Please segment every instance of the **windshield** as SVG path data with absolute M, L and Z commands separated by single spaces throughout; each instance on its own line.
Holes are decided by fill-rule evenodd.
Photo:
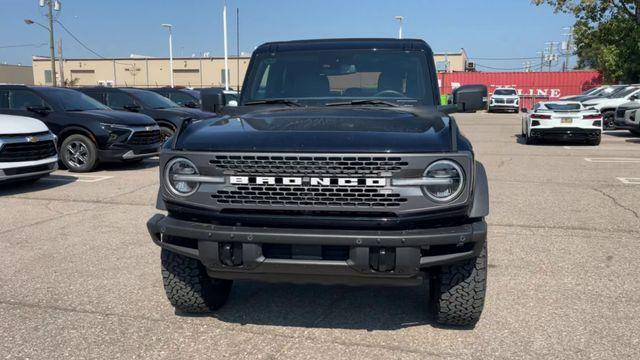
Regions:
M 157 109 L 161 109 L 179 107 L 179 105 L 161 95 L 151 91 L 141 90 L 128 89 L 124 90 L 132 95 L 136 98 L 136 99 L 142 106 L 146 108 Z
M 515 89 L 497 89 L 494 91 L 494 95 L 499 95 L 506 96 L 517 95 L 517 93 Z
M 580 110 L 582 106 L 578 103 L 547 103 L 544 105 L 547 109 L 552 110 L 563 111 Z
M 632 87 L 628 87 L 614 93 L 609 96 L 611 98 L 622 98 L 627 96 L 638 90 L 638 88 Z
M 77 111 L 100 110 L 110 110 L 110 108 L 90 97 L 78 91 L 66 89 L 48 89 L 46 93 L 50 94 L 56 98 L 65 111 Z
M 366 99 L 378 99 L 400 103 L 433 105 L 433 97 L 430 92 L 427 62 L 423 53 L 418 51 L 376 50 L 361 50 L 345 49 L 341 50 L 288 51 L 273 53 L 260 53 L 255 56 L 251 71 L 247 91 L 242 94 L 242 103 L 258 102 L 273 99 L 284 99 L 301 102 L 311 102 L 325 104 L 333 102 Z

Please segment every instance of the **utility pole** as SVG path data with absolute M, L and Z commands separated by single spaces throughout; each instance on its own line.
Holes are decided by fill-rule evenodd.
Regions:
M 567 38 L 564 51 L 565 51 L 565 72 L 566 70 L 567 72 L 570 67 L 570 60 L 573 50 L 573 28 L 571 25 L 570 27 L 566 27 L 562 29 L 569 31 L 565 34 L 562 34 L 567 37 Z
M 240 47 L 239 34 L 239 8 L 236 8 L 236 43 L 237 57 L 236 61 L 237 65 L 237 87 L 236 91 L 240 92 L 240 50 L 239 45 Z
M 173 63 L 173 59 L 172 38 L 172 25 L 170 24 L 161 24 L 162 27 L 168 29 L 169 37 L 169 57 L 170 85 L 172 89 L 174 86 L 174 82 Z
M 58 38 L 58 43 L 59 68 L 60 74 L 60 85 L 64 87 L 65 86 L 66 86 L 65 82 L 64 71 L 63 59 L 62 42 L 62 38 Z
M 48 7 L 48 13 L 49 31 L 50 53 L 51 64 L 52 78 L 52 84 L 54 87 L 57 86 L 56 72 L 55 65 L 55 60 L 54 37 L 53 18 L 54 0 L 47 0 L 46 4 Z
M 229 91 L 229 81 L 228 77 L 229 73 L 228 68 L 228 56 L 227 33 L 227 4 L 226 0 L 224 0 L 223 11 L 223 26 L 224 48 L 224 80 L 225 90 Z

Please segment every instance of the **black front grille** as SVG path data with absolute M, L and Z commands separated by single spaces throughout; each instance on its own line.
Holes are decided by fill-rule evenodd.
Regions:
M 33 143 L 14 143 L 4 144 L 0 150 L 0 162 L 10 162 L 31 161 L 43 159 L 56 155 L 56 150 L 54 142 L 50 139 L 45 141 L 40 141 Z
M 494 99 L 494 102 L 497 104 L 505 104 L 505 100 L 503 99 Z
M 321 187 L 301 186 L 297 187 L 285 186 L 239 186 L 232 190 L 218 190 L 212 197 L 218 204 L 245 205 L 278 206 L 327 207 L 387 208 L 398 207 L 408 200 L 399 194 L 388 191 L 390 190 L 371 187 L 364 187 L 346 188 L 329 186 Z
M 408 163 L 399 157 L 376 156 L 372 157 L 350 156 L 261 156 L 219 155 L 209 162 L 226 174 L 251 175 L 277 175 L 281 176 L 292 175 L 337 176 L 388 176 L 407 167 Z
M 128 143 L 132 145 L 148 145 L 157 144 L 161 142 L 162 138 L 160 130 L 151 130 L 149 131 L 139 131 L 135 132 L 129 140 Z

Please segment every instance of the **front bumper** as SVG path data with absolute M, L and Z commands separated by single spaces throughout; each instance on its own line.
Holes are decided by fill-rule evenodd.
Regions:
M 416 285 L 422 282 L 426 271 L 431 267 L 453 263 L 478 256 L 486 240 L 487 224 L 482 220 L 450 227 L 407 230 L 349 230 L 286 228 L 246 227 L 224 226 L 180 220 L 158 214 L 148 220 L 147 227 L 154 243 L 167 250 L 200 260 L 212 277 L 231 279 L 248 279 L 268 281 L 335 283 L 352 284 L 370 283 L 396 285 Z M 229 264 L 230 256 L 234 258 L 235 263 Z M 328 251 L 334 255 L 327 256 Z
M 123 148 L 113 148 L 106 150 L 98 150 L 98 156 L 100 161 L 117 161 L 141 158 L 146 158 L 160 155 L 159 154 L 160 144 L 155 144 L 151 146 L 123 146 Z
M 58 155 L 44 159 L 31 161 L 13 162 L 0 163 L 0 181 L 6 181 L 17 180 L 40 177 L 47 175 L 58 169 Z
M 530 136 L 533 138 L 540 138 L 552 140 L 565 140 L 572 141 L 598 139 L 601 135 L 601 129 L 597 128 L 587 128 L 565 127 L 541 128 L 535 128 L 535 127 L 530 130 Z
M 518 104 L 490 104 L 489 107 L 490 110 L 518 110 L 519 108 Z

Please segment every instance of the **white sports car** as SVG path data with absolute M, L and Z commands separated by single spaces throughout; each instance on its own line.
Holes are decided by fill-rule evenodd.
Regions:
M 573 101 L 551 101 L 537 103 L 532 110 L 525 111 L 522 117 L 522 135 L 525 139 L 527 144 L 532 144 L 541 139 L 575 141 L 585 141 L 592 145 L 598 145 L 601 140 L 601 135 L 603 128 L 603 118 L 600 112 L 591 108 L 585 108 L 581 103 Z

